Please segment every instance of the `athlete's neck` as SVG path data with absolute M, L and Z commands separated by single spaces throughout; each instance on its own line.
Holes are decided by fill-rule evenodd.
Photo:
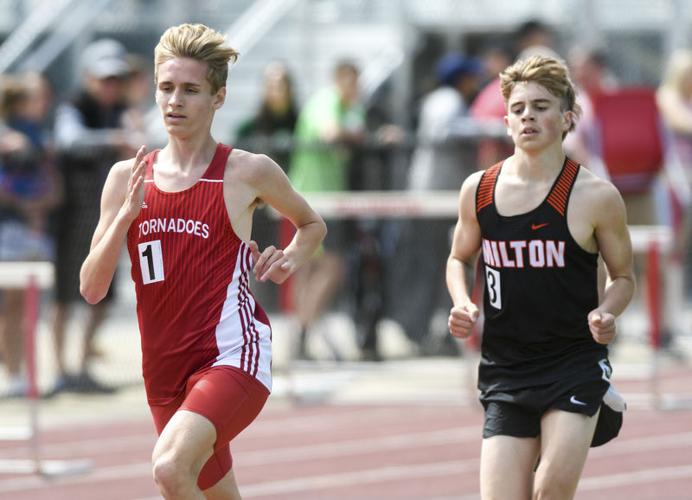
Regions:
M 506 162 L 508 172 L 527 180 L 539 181 L 552 178 L 561 170 L 565 160 L 565 154 L 561 146 L 554 148 L 546 149 L 534 154 L 515 147 L 515 153 Z
M 206 168 L 210 163 L 216 150 L 217 143 L 209 133 L 208 135 L 197 138 L 187 138 L 183 139 L 174 137 L 169 137 L 169 142 L 160 152 L 157 160 L 167 164 L 167 165 L 184 173 L 189 173 L 199 168 Z

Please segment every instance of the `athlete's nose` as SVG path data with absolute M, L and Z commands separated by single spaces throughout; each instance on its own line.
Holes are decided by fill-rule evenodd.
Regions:
M 533 113 L 531 111 L 527 106 L 522 113 L 521 118 L 522 121 L 533 121 L 534 119 Z
M 177 90 L 173 92 L 172 93 L 169 102 L 170 105 L 174 107 L 181 107 L 183 103 L 182 96 L 182 92 Z

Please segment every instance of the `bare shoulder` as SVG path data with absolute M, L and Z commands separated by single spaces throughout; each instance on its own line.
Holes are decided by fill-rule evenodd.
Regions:
M 466 178 L 462 184 L 461 189 L 462 193 L 473 193 L 474 196 L 481 179 L 485 171 L 481 170 L 473 173 Z
M 467 177 L 462 184 L 459 198 L 461 203 L 470 206 L 475 204 L 476 193 L 481 179 L 485 171 L 477 171 Z
M 132 169 L 135 159 L 134 157 L 129 159 L 119 161 L 114 164 L 111 168 L 110 175 L 119 176 L 125 176 L 129 178 L 130 173 Z
M 123 192 L 126 191 L 128 182 L 131 174 L 135 159 L 134 157 L 129 159 L 116 162 L 111 168 L 108 177 L 107 183 L 122 189 Z
M 624 220 L 626 212 L 624 202 L 620 193 L 614 185 L 609 181 L 602 178 L 585 168 L 581 168 L 574 186 L 573 198 L 578 205 L 580 212 L 589 214 L 591 220 L 595 222 L 610 218 L 611 220 L 620 219 Z
M 270 158 L 266 155 L 253 153 L 239 149 L 233 149 L 228 159 L 226 167 L 226 176 L 231 176 L 235 180 L 244 182 L 250 185 L 254 185 L 272 176 L 281 171 L 280 167 Z

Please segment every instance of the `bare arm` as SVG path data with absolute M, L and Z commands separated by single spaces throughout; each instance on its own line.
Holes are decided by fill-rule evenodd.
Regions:
M 326 235 L 326 226 L 323 220 L 309 205 L 306 201 L 291 185 L 287 177 L 278 165 L 265 155 L 253 155 L 255 163 L 249 183 L 255 190 L 258 198 L 262 199 L 290 221 L 296 227 L 297 231 L 289 245 L 282 250 L 269 247 L 262 252 L 253 244 L 253 255 L 255 262 L 254 272 L 260 281 L 270 279 L 276 283 L 281 283 L 299 267 L 312 257 Z
M 467 337 L 471 332 L 472 327 L 478 317 L 478 307 L 472 303 L 466 283 L 465 265 L 472 265 L 481 244 L 480 228 L 476 217 L 475 200 L 475 194 L 482 172 L 477 172 L 470 176 L 462 186 L 459 201 L 459 217 L 454 232 L 451 252 L 447 262 L 446 273 L 447 286 L 453 302 L 453 306 L 450 313 L 449 326 L 452 335 L 461 338 Z
M 93 236 L 90 251 L 81 268 L 80 275 L 80 292 L 87 302 L 95 304 L 104 298 L 111 283 L 128 229 L 139 213 L 143 199 L 145 167 L 144 156 L 146 150 L 142 146 L 133 160 L 116 163 L 109 173 L 102 194 L 100 218 Z
M 633 256 L 630 238 L 626 223 L 626 213 L 624 203 L 620 195 L 612 185 L 604 182 L 598 189 L 594 190 L 594 199 L 595 217 L 594 232 L 600 254 L 608 271 L 611 281 L 604 294 L 599 306 L 595 310 L 590 312 L 588 317 L 590 329 L 595 340 L 600 343 L 607 344 L 615 338 L 615 318 L 621 314 L 632 298 L 635 287 L 635 281 L 633 273 Z

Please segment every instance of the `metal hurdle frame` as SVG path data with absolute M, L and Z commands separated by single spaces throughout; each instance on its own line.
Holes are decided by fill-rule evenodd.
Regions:
M 659 410 L 677 410 L 692 409 L 692 397 L 676 398 L 669 394 L 662 393 L 660 388 L 661 346 L 661 339 L 663 308 L 663 299 L 661 295 L 661 281 L 663 259 L 671 252 L 673 244 L 673 234 L 671 228 L 664 226 L 631 226 L 630 230 L 634 252 L 646 253 L 646 274 L 647 280 L 645 292 L 649 315 L 649 340 L 652 354 L 650 375 L 649 379 L 651 403 L 653 407 Z
M 19 427 L 0 427 L 0 441 L 23 441 L 28 443 L 30 450 L 30 459 L 0 459 L 0 474 L 37 474 L 50 477 L 78 474 L 90 470 L 92 464 L 87 460 L 45 460 L 41 459 L 39 420 L 40 398 L 37 379 L 36 346 L 36 333 L 39 315 L 40 297 L 40 290 L 52 288 L 54 280 L 54 268 L 52 262 L 0 262 L 0 288 L 25 288 L 25 329 L 24 336 L 27 379 L 28 383 L 26 397 L 28 404 L 29 421 L 27 426 Z

